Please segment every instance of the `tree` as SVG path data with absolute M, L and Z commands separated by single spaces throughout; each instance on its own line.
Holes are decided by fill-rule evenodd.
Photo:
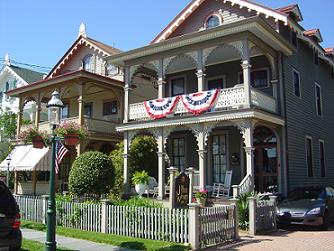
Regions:
M 75 159 L 71 168 L 69 176 L 69 190 L 74 194 L 79 196 L 87 193 L 91 193 L 100 195 L 109 192 L 114 185 L 115 177 L 115 172 L 113 164 L 110 158 L 106 155 L 100 152 L 94 151 L 84 153 Z
M 123 142 L 119 142 L 116 146 L 116 149 L 114 150 L 110 153 L 110 157 L 112 161 L 114 167 L 115 173 L 115 179 L 114 186 L 111 190 L 110 192 L 116 197 L 120 197 L 119 196 L 123 190 L 123 180 L 124 182 L 123 175 L 123 158 L 124 144 Z
M 15 137 L 17 124 L 16 119 L 16 114 L 10 110 L 11 109 L 7 107 L 5 111 L 4 110 L 0 116 L 0 127 L 1 141 L 3 141 L 3 139 L 12 139 Z

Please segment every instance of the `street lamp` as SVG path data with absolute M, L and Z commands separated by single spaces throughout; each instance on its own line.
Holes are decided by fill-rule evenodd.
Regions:
M 9 186 L 10 172 L 9 173 L 10 164 L 12 159 L 11 158 L 11 154 L 9 154 L 6 160 L 7 160 L 7 173 L 6 184 L 8 188 Z
M 54 91 L 51 98 L 46 107 L 48 108 L 48 117 L 50 126 L 52 130 L 52 138 L 51 136 L 52 149 L 51 168 L 50 173 L 49 196 L 47 214 L 47 233 L 45 245 L 47 251 L 56 251 L 55 228 L 56 222 L 55 199 L 55 165 L 56 147 L 56 143 L 57 137 L 56 139 L 55 131 L 56 127 L 60 125 L 60 118 L 61 110 L 64 106 L 60 98 L 60 92 Z

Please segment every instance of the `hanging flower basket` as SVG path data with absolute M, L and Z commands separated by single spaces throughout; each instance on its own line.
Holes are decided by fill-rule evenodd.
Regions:
M 77 134 L 66 134 L 68 135 L 64 135 L 64 139 L 65 145 L 70 146 L 76 146 L 78 144 L 79 140 L 79 135 Z
M 41 149 L 45 146 L 44 139 L 43 140 L 42 136 L 34 136 L 32 139 L 32 143 L 34 148 L 38 148 Z

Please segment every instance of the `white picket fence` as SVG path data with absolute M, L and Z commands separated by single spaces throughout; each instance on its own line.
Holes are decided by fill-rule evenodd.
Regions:
M 44 212 L 46 212 L 46 206 L 47 205 L 43 204 L 43 199 L 39 197 L 33 196 L 15 196 L 15 198 L 19 206 L 20 210 L 21 218 L 25 220 L 43 223 L 45 218 Z
M 237 226 L 238 226 L 236 214 L 236 205 L 227 205 L 225 206 L 216 207 L 208 208 L 204 208 L 200 209 L 200 217 L 199 215 L 200 223 L 200 247 L 204 248 L 222 243 L 237 238 Z

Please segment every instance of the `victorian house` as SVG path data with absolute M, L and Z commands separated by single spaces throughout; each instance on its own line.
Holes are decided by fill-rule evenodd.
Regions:
M 124 91 L 124 123 L 116 128 L 124 134 L 124 174 L 125 184 L 129 186 L 128 153 L 132 140 L 137 134 L 149 132 L 157 139 L 159 199 L 165 196 L 166 167 L 173 166 L 184 172 L 188 167 L 193 167 L 199 171 L 199 188 L 211 187 L 213 183 L 223 183 L 226 171 L 232 170 L 232 184 L 238 184 L 242 192 L 254 189 L 261 192 L 274 191 L 285 193 L 293 187 L 304 185 L 329 184 L 334 186 L 334 138 L 331 134 L 334 116 L 331 102 L 334 98 L 333 61 L 333 48 L 324 49 L 320 44 L 322 40 L 319 28 L 307 31 L 299 24 L 303 19 L 299 6 L 295 5 L 274 9 L 244 0 L 193 0 L 175 17 L 149 45 L 107 57 L 107 62 L 124 69 L 125 86 Z
M 41 116 L 41 108 L 51 99 L 51 93 L 55 90 L 59 90 L 64 106 L 61 116 L 62 121 L 74 121 L 88 129 L 88 138 L 76 147 L 68 147 L 70 152 L 63 161 L 56 179 L 58 191 L 67 190 L 67 184 L 70 167 L 74 159 L 83 151 L 96 150 L 109 154 L 114 148 L 116 143 L 122 139 L 121 134 L 116 132 L 115 127 L 121 124 L 123 117 L 123 73 L 120 68 L 106 63 L 104 58 L 119 53 L 119 50 L 88 37 L 86 33 L 85 25 L 81 24 L 77 39 L 44 79 L 8 91 L 7 94 L 18 99 L 18 112 L 17 135 L 28 126 L 22 124 L 22 112 L 27 102 L 34 102 L 37 108 L 33 123 L 37 128 L 51 132 L 48 119 Z M 50 148 L 36 149 L 31 146 L 17 145 L 12 152 L 12 162 L 9 167 L 15 174 L 15 191 L 20 194 L 45 194 L 48 188 L 48 183 L 50 163 Z M 5 161 L 1 165 L 3 169 L 7 166 Z

